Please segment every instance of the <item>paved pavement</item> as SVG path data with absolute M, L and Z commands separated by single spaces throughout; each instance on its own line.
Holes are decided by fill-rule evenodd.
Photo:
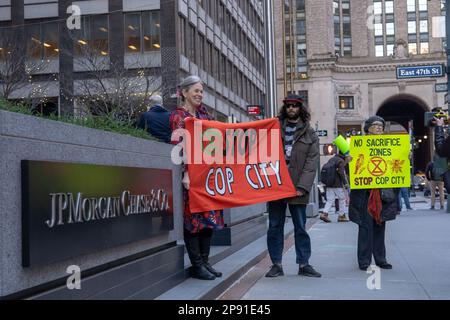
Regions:
M 372 275 L 358 269 L 356 257 L 357 226 L 351 222 L 343 223 L 335 223 L 337 215 L 332 215 L 333 223 L 325 223 L 319 220 L 309 231 L 312 241 L 312 256 L 310 263 L 322 274 L 322 278 L 308 278 L 297 275 L 298 267 L 295 263 L 295 252 L 291 235 L 286 241 L 286 246 L 290 246 L 283 258 L 285 277 L 265 278 L 264 274 L 268 269 L 270 262 L 267 257 L 250 270 L 222 295 L 220 299 L 268 300 L 351 299 L 450 299 L 450 214 L 440 210 L 429 211 L 429 201 L 422 197 L 412 198 L 413 211 L 403 211 L 396 220 L 388 223 L 386 231 L 387 260 L 395 267 L 391 270 L 381 270 L 381 289 L 368 290 L 366 281 Z

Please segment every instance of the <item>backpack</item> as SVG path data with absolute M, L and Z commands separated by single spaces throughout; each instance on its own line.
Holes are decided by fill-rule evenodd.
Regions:
M 443 179 L 443 175 L 448 169 L 447 158 L 438 156 L 439 155 L 435 155 L 433 159 L 433 167 L 431 172 L 431 176 L 434 182 L 435 181 L 442 181 Z
M 333 187 L 335 183 L 337 175 L 337 162 L 334 156 L 333 158 L 329 159 L 327 163 L 324 164 L 321 170 L 320 174 L 321 182 L 326 185 L 325 186 L 329 187 Z

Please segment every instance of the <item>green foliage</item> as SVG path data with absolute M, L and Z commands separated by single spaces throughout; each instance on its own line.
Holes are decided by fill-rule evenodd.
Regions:
M 109 115 L 97 116 L 89 115 L 82 118 L 76 118 L 72 116 L 61 116 L 51 115 L 46 117 L 39 113 L 32 112 L 26 105 L 20 104 L 14 104 L 8 101 L 2 100 L 0 98 L 0 110 L 2 110 L 40 117 L 48 119 L 95 129 L 128 135 L 139 138 L 151 140 L 158 140 L 150 135 L 144 130 L 134 127 L 128 123 L 122 122 L 115 119 Z

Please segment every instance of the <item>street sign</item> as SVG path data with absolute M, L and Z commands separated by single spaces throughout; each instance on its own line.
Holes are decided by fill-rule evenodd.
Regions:
M 397 67 L 397 79 L 415 78 L 438 77 L 443 77 L 444 75 L 444 70 L 443 65 L 439 64 L 437 65 L 424 66 L 412 67 Z
M 317 133 L 318 137 L 325 137 L 329 134 L 327 134 L 327 130 L 318 130 Z
M 435 86 L 435 92 L 447 92 L 448 90 L 447 83 L 436 83 Z
M 262 115 L 262 106 L 258 105 L 248 105 L 247 107 L 247 111 L 248 115 L 258 116 Z

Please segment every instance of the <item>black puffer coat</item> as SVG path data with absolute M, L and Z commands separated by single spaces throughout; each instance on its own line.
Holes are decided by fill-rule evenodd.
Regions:
M 349 219 L 353 222 L 359 225 L 364 224 L 364 222 L 367 218 L 371 217 L 368 211 L 368 203 L 370 192 L 372 190 L 351 190 L 350 194 L 349 213 Z M 394 220 L 399 210 L 398 203 L 398 196 L 400 189 L 380 189 L 380 192 L 382 192 L 382 210 L 381 215 L 382 221 L 387 221 Z

